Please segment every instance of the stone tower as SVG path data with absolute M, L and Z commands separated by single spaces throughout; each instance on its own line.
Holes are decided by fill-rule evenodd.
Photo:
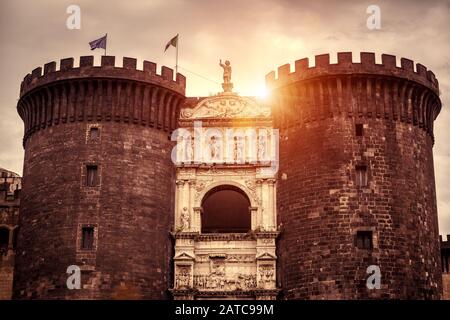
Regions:
M 178 73 L 173 81 L 173 70 L 163 66 L 160 75 L 156 74 L 156 64 L 144 60 L 143 70 L 136 70 L 136 59 L 124 58 L 122 67 L 115 67 L 115 56 L 102 56 L 100 66 L 93 66 L 93 56 L 80 57 L 79 67 L 75 67 L 73 58 L 61 60 L 59 71 L 54 61 L 45 65 L 44 70 L 37 68 L 23 80 L 17 109 L 25 125 L 23 145 L 25 150 L 24 172 L 14 290 L 14 298 L 43 298 L 47 299 L 88 298 L 100 299 L 131 298 L 164 299 L 171 282 L 170 275 L 171 242 L 169 232 L 173 219 L 175 184 L 174 167 L 169 155 L 174 144 L 170 140 L 170 133 L 176 126 L 180 108 L 185 98 L 185 77 Z M 67 267 L 74 264 L 81 268 L 81 290 L 67 290 Z
M 440 297 L 442 288 L 440 269 L 439 244 L 433 159 L 433 123 L 441 108 L 438 83 L 433 73 L 418 63 L 414 69 L 413 61 L 401 58 L 401 66 L 396 66 L 396 57 L 382 54 L 382 64 L 376 64 L 374 53 L 361 53 L 360 63 L 352 62 L 352 53 L 339 53 L 335 64 L 330 64 L 329 55 L 315 56 L 315 67 L 308 66 L 308 59 L 297 60 L 292 73 L 289 65 L 280 66 L 277 78 L 274 71 L 268 74 L 265 79 L 273 94 L 274 127 L 280 129 L 280 177 L 277 190 L 278 222 L 282 224 L 277 250 L 279 265 L 278 278 L 283 289 L 284 297 L 290 299 L 313 299 L 334 298 L 353 299 L 376 298 L 419 299 Z M 379 266 L 381 274 L 380 290 L 366 288 L 367 268 L 371 265 Z

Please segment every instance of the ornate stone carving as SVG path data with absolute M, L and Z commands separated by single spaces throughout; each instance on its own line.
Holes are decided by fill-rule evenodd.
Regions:
M 255 255 L 253 254 L 225 254 L 225 259 L 227 263 L 243 263 L 241 262 L 248 263 L 255 263 L 256 259 Z M 210 254 L 197 254 L 195 260 L 197 262 L 209 262 L 210 260 Z
M 242 176 L 251 175 L 255 173 L 255 169 L 232 169 L 234 170 L 226 169 L 220 169 L 212 167 L 207 169 L 199 170 L 197 171 L 197 175 L 202 176 L 206 175 L 209 176 L 215 176 L 213 175 L 221 176 L 226 175 L 237 176 L 241 175 Z
M 181 111 L 180 119 L 221 118 L 249 118 L 270 117 L 270 108 L 258 105 L 253 99 L 246 97 L 241 97 L 232 93 L 225 93 L 219 95 L 207 98 L 203 100 L 194 108 L 186 108 Z
M 216 275 L 221 276 L 225 275 L 225 255 L 222 257 L 218 257 L 220 258 L 215 257 L 211 257 L 210 272 L 211 274 L 215 274 Z
M 256 200 L 254 201 L 260 205 L 261 203 L 261 201 L 258 196 L 256 190 L 256 184 L 254 180 L 246 180 L 245 183 L 246 187 L 248 188 L 251 193 L 251 196 Z
M 203 274 L 201 275 L 194 275 L 194 288 L 200 290 L 223 291 L 246 290 L 251 290 L 256 288 L 256 275 L 240 274 L 236 274 L 232 277 L 228 278 L 224 275 L 219 275 L 213 274 L 209 275 Z
M 271 160 L 270 121 L 269 123 L 270 110 L 257 104 L 253 99 L 241 97 L 231 92 L 224 92 L 199 102 L 195 108 L 181 110 L 180 125 L 190 133 L 185 136 L 195 137 L 195 163 L 177 165 L 177 179 L 189 184 L 189 188 L 178 186 L 176 199 L 177 219 L 176 223 L 183 232 L 175 232 L 175 280 L 174 289 L 179 290 L 183 297 L 212 297 L 216 296 L 257 295 L 261 292 L 268 292 L 268 298 L 276 294 L 275 267 L 277 258 L 275 254 L 275 240 L 277 233 L 265 231 L 276 222 L 276 195 L 275 188 L 267 179 L 274 179 L 276 173 L 260 171 L 266 165 L 262 160 Z M 201 197 L 217 187 L 230 185 L 241 189 L 250 199 L 249 213 L 251 220 L 251 231 L 244 233 L 201 233 L 203 215 Z M 188 139 L 183 144 L 185 159 L 191 159 Z M 178 269 L 189 264 L 190 268 Z M 195 123 L 204 123 L 206 126 L 199 126 Z M 259 138 L 260 132 L 265 139 Z M 186 290 L 190 285 L 193 290 Z M 227 131 L 228 127 L 234 130 Z
M 259 287 L 266 289 L 272 288 L 274 286 L 275 280 L 275 271 L 273 265 L 269 264 L 271 265 L 261 265 L 259 268 Z
M 246 186 L 250 191 L 255 192 L 256 190 L 256 185 L 254 181 L 252 180 L 246 180 L 245 183 Z
M 178 266 L 176 275 L 175 276 L 175 287 L 178 289 L 185 289 L 190 288 L 191 268 L 190 266 Z
M 196 184 L 194 190 L 195 188 L 195 200 L 199 200 L 197 199 L 201 196 L 200 195 L 207 185 L 213 181 L 213 179 L 209 179 L 207 180 L 198 180 Z

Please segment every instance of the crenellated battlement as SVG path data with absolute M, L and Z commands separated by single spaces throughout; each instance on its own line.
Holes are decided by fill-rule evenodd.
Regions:
M 433 139 L 433 123 L 440 111 L 442 106 L 439 96 L 439 85 L 434 73 L 418 63 L 414 71 L 414 62 L 404 58 L 400 59 L 401 65 L 397 66 L 395 56 L 383 54 L 381 58 L 382 63 L 377 65 L 374 53 L 361 53 L 360 62 L 354 62 L 351 51 L 337 54 L 337 63 L 331 63 L 329 54 L 315 56 L 315 66 L 310 66 L 308 58 L 296 60 L 294 73 L 290 69 L 290 65 L 286 64 L 278 68 L 277 78 L 274 71 L 266 75 L 266 83 L 272 91 L 273 102 L 272 107 L 275 122 L 282 127 L 293 125 L 297 123 L 304 123 L 341 115 L 358 118 L 380 118 L 409 123 L 425 129 Z
M 269 88 L 278 88 L 300 80 L 306 80 L 320 76 L 347 74 L 355 75 L 362 74 L 367 74 L 383 76 L 389 76 L 411 80 L 430 88 L 439 96 L 439 85 L 434 73 L 421 64 L 417 63 L 414 71 L 414 61 L 404 58 L 400 58 L 400 66 L 397 65 L 395 56 L 386 54 L 381 55 L 381 64 L 376 64 L 375 53 L 365 52 L 360 53 L 360 62 L 354 62 L 351 52 L 339 52 L 337 55 L 337 63 L 330 63 L 330 54 L 324 54 L 315 56 L 315 65 L 311 66 L 308 58 L 306 58 L 295 61 L 294 71 L 292 72 L 289 64 L 282 65 L 277 69 L 277 77 L 274 70 L 266 75 L 266 83 Z
M 154 62 L 144 61 L 142 70 L 137 70 L 137 59 L 124 57 L 122 66 L 117 68 L 115 56 L 102 56 L 100 66 L 94 66 L 94 56 L 81 56 L 79 62 L 79 66 L 75 67 L 73 58 L 61 59 L 57 70 L 57 64 L 53 61 L 35 69 L 25 77 L 21 85 L 20 98 L 17 107 L 19 114 L 24 121 L 25 126 L 24 143 L 30 135 L 39 130 L 59 124 L 77 122 L 90 122 L 111 121 L 138 124 L 151 127 L 165 131 L 170 131 L 176 128 L 180 108 L 185 98 L 186 78 L 178 72 L 174 81 L 173 70 L 165 66 L 161 66 L 161 72 L 157 75 L 157 66 Z
M 159 85 L 183 95 L 185 94 L 186 80 L 184 75 L 177 72 L 175 82 L 173 79 L 174 70 L 163 65 L 161 68 L 161 74 L 157 74 L 157 64 L 149 61 L 143 61 L 143 66 L 142 70 L 137 70 L 137 59 L 134 58 L 124 57 L 122 67 L 116 67 L 116 56 L 102 56 L 100 66 L 94 66 L 94 56 L 81 56 L 79 60 L 79 67 L 74 67 L 74 58 L 60 59 L 59 70 L 57 70 L 57 65 L 55 61 L 46 63 L 43 68 L 39 67 L 35 68 L 31 73 L 26 75 L 21 85 L 20 95 L 21 97 L 30 91 L 40 86 L 57 81 L 81 78 L 110 78 L 131 80 Z

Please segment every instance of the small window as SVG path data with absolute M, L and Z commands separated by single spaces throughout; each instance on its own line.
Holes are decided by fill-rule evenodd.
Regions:
M 86 181 L 86 185 L 90 187 L 97 186 L 98 184 L 98 166 L 94 165 L 88 165 L 86 171 L 86 175 L 87 179 Z
M 356 169 L 356 185 L 359 187 L 364 187 L 368 185 L 368 179 L 367 166 L 363 165 L 357 165 L 355 169 Z
M 82 230 L 82 238 L 81 249 L 86 250 L 92 250 L 94 246 L 94 227 L 83 227 Z
M 355 124 L 355 132 L 356 136 L 363 136 L 363 124 Z
M 92 140 L 97 140 L 99 137 L 99 128 L 97 127 L 91 127 L 89 133 L 89 138 Z
M 372 231 L 358 231 L 356 237 L 356 247 L 359 249 L 368 250 L 372 250 L 373 246 Z
M 0 256 L 2 255 L 6 255 L 9 245 L 9 229 L 5 228 L 0 228 Z

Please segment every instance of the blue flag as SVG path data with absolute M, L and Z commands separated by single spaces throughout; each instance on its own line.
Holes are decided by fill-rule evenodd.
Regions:
M 96 40 L 89 42 L 89 44 L 91 48 L 91 50 L 94 50 L 98 48 L 101 48 L 106 50 L 107 38 L 107 33 L 106 35 Z

